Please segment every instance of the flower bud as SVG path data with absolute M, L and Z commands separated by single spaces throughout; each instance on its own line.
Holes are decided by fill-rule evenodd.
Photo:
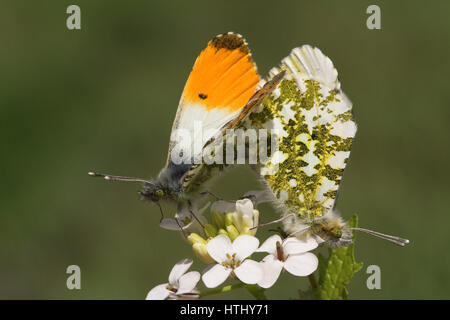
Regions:
M 255 235 L 256 231 L 256 228 L 251 230 L 250 229 L 255 227 L 258 225 L 259 217 L 259 211 L 254 209 L 252 201 L 248 199 L 244 199 L 236 201 L 236 212 L 232 213 L 231 217 L 233 224 L 241 234 Z
M 227 231 L 223 229 L 219 229 L 218 231 L 218 235 L 223 234 L 224 235 L 228 235 Z
M 214 225 L 210 224 L 205 224 L 205 231 L 208 237 L 215 237 L 217 234 L 217 229 Z
M 191 233 L 187 238 L 190 243 L 193 244 L 198 243 L 202 243 L 206 245 L 207 241 L 196 233 Z
M 240 234 L 239 232 L 234 225 L 230 225 L 226 227 L 228 237 L 232 240 L 230 241 L 234 241 Z
M 228 226 L 233 225 L 233 214 L 231 211 L 229 214 L 228 212 L 225 216 L 225 226 Z
M 216 262 L 209 256 L 209 255 L 206 248 L 206 244 L 197 242 L 192 245 L 193 250 L 197 257 L 203 262 L 207 264 L 212 264 Z
M 213 210 L 211 214 L 211 219 L 213 224 L 219 229 L 224 228 L 225 226 L 225 215 L 222 213 L 216 210 Z

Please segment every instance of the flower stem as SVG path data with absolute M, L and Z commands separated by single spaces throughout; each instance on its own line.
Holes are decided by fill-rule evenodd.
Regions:
M 208 290 L 203 291 L 199 293 L 200 298 L 211 295 L 221 293 L 227 292 L 240 288 L 244 287 L 245 284 L 243 283 L 239 283 L 231 285 L 230 285 L 214 289 Z
M 314 276 L 314 274 L 310 274 L 308 277 L 309 283 L 310 281 L 311 286 L 313 289 L 317 289 L 318 286 L 316 280 Z
M 258 300 L 268 300 L 268 299 L 264 293 L 265 289 L 260 287 L 256 285 L 247 285 L 244 287 L 246 287 L 250 294 L 251 294 Z

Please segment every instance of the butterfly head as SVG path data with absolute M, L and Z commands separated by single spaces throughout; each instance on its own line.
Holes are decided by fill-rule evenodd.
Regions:
M 351 231 L 346 222 L 339 216 L 335 214 L 331 213 L 315 221 L 311 225 L 310 232 L 313 234 L 318 236 L 329 244 L 330 246 L 335 247 L 346 246 L 352 243 L 353 236 Z
M 158 180 L 156 181 L 139 178 L 113 175 L 99 173 L 93 172 L 89 172 L 88 175 L 95 177 L 101 177 L 106 180 L 113 181 L 138 182 L 143 184 L 142 190 L 139 192 L 141 196 L 153 202 L 158 202 L 161 200 L 168 200 L 172 199 L 170 189 Z
M 140 195 L 146 199 L 147 199 L 153 202 L 158 202 L 162 200 L 170 200 L 171 198 L 169 193 L 167 189 L 163 187 L 160 183 L 152 181 L 147 181 L 149 182 L 144 183 L 142 190 L 140 191 Z

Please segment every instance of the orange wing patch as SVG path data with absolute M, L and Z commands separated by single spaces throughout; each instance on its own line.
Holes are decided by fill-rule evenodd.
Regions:
M 259 79 L 256 67 L 253 61 L 248 47 L 245 41 L 240 35 L 232 33 L 219 35 L 208 43 L 207 47 L 201 52 L 195 63 L 183 92 L 184 103 L 197 103 L 205 106 L 208 111 L 215 108 L 226 109 L 231 113 L 243 108 L 255 92 Z

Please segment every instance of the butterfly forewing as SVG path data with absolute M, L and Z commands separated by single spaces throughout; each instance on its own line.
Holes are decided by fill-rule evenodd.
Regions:
M 215 136 L 220 134 L 221 129 L 238 115 L 254 93 L 260 79 L 246 42 L 240 35 L 233 33 L 217 35 L 199 55 L 184 88 L 172 129 L 171 141 L 169 147 L 168 164 L 171 160 L 172 152 L 175 146 L 181 146 L 185 154 L 188 154 L 186 161 L 198 157 L 204 144 Z M 194 148 L 195 143 L 201 148 Z M 179 148 L 173 152 L 179 152 Z M 182 133 L 177 135 L 173 132 Z
M 243 108 L 241 108 L 240 113 L 232 120 L 224 126 L 220 136 L 217 136 L 208 141 L 204 146 L 204 148 L 209 147 L 209 150 L 215 150 L 222 149 L 223 158 L 227 151 L 227 147 L 224 134 L 229 129 L 234 129 L 239 127 L 244 124 L 247 117 L 267 96 L 269 96 L 281 81 L 284 76 L 285 72 L 281 72 L 266 82 L 262 88 L 257 91 Z M 219 174 L 230 165 L 226 163 L 210 163 L 212 164 L 201 163 L 192 166 L 182 178 L 183 187 L 188 191 L 193 187 L 198 187 L 205 183 L 210 177 Z M 233 163 L 235 163 L 237 154 L 236 145 L 233 145 Z M 248 151 L 247 149 L 245 156 L 248 157 Z

